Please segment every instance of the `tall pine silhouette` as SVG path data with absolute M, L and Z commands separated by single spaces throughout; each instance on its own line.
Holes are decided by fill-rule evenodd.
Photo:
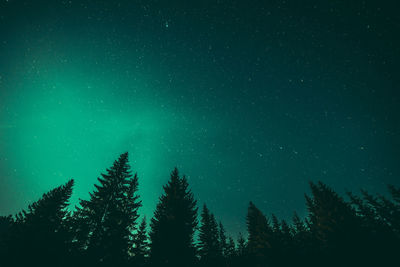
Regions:
M 310 230 L 313 241 L 316 255 L 314 259 L 317 265 L 321 258 L 322 258 L 332 265 L 340 265 L 344 263 L 342 259 L 345 257 L 347 263 L 353 260 L 357 261 L 354 249 L 358 246 L 357 242 L 360 236 L 360 230 L 361 223 L 354 210 L 349 203 L 348 203 L 334 191 L 329 187 L 321 182 L 316 183 L 310 183 L 311 192 L 311 196 L 306 196 L 306 202 L 309 213 L 308 217 L 310 224 Z M 337 254 L 342 255 L 343 258 L 338 258 Z
M 163 188 L 165 193 L 161 196 L 155 212 L 154 216 L 151 220 L 151 231 L 150 233 L 151 247 L 150 255 L 153 266 L 193 266 L 196 259 L 195 257 L 196 253 L 193 238 L 194 232 L 197 225 L 197 207 L 192 193 L 188 187 L 188 183 L 185 177 L 180 178 L 177 168 L 172 171 L 169 182 Z
M 273 231 L 266 216 L 251 202 L 249 204 L 247 217 L 248 241 L 247 248 L 248 252 L 248 256 L 252 257 L 252 261 L 255 266 L 263 266 L 264 262 L 271 256 L 272 243 L 273 239 Z
M 226 257 L 227 255 L 227 245 L 228 247 L 226 232 L 225 234 L 225 229 L 222 223 L 223 222 L 219 222 L 219 238 L 220 252 L 223 257 Z
M 222 257 L 222 253 L 220 244 L 219 239 L 219 230 L 218 225 L 214 216 L 209 210 L 205 204 L 202 209 L 201 218 L 201 225 L 199 231 L 199 254 L 201 258 L 202 265 L 209 266 L 215 264 L 220 261 Z
M 67 209 L 72 192 L 74 181 L 70 180 L 64 185 L 58 187 L 46 193 L 37 201 L 29 205 L 27 209 L 17 214 L 15 220 L 9 229 L 9 233 L 7 247 L 8 253 L 4 259 L 9 264 L 3 266 L 65 266 L 69 259 L 70 246 L 72 239 L 67 228 L 66 223 L 69 216 Z
M 113 164 L 111 168 L 107 169 L 105 174 L 101 174 L 101 178 L 97 178 L 100 184 L 95 186 L 95 191 L 90 194 L 90 200 L 80 200 L 80 206 L 75 214 L 76 238 L 78 242 L 78 246 L 83 250 L 88 257 L 89 262 L 105 265 L 105 266 L 126 263 L 129 258 L 129 251 L 132 245 L 133 233 L 137 226 L 138 210 L 142 202 L 138 200 L 139 196 L 137 195 L 138 185 L 138 178 L 136 174 L 132 175 L 128 159 L 128 153 L 123 153 Z
M 131 253 L 133 257 L 132 261 L 134 265 L 139 266 L 144 266 L 147 260 L 148 256 L 148 237 L 146 229 L 147 225 L 146 221 L 146 217 L 145 216 L 142 220 L 136 233 L 133 240 L 133 245 L 131 251 Z

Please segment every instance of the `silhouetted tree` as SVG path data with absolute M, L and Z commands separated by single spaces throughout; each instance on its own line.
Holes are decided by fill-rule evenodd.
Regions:
M 237 250 L 237 255 L 242 256 L 244 256 L 246 254 L 247 248 L 247 242 L 243 236 L 242 233 L 239 233 L 238 239 L 237 241 L 238 245 Z
M 146 218 L 147 217 L 144 217 L 134 237 L 133 241 L 133 245 L 131 253 L 133 257 L 133 258 L 132 262 L 137 266 L 144 266 L 146 262 L 148 255 L 149 250 L 148 243 L 148 239 L 146 227 L 147 227 Z
M 393 193 L 396 188 L 392 186 L 389 186 L 389 191 L 393 199 L 391 200 L 379 195 L 376 197 L 363 190 L 362 193 L 362 197 L 356 196 L 350 192 L 347 192 L 353 206 L 354 206 L 360 221 L 360 228 L 363 234 L 358 237 L 359 244 L 358 249 L 358 254 L 364 254 L 362 258 L 366 263 L 378 265 L 382 263 L 382 259 L 386 259 L 386 261 L 395 261 L 397 252 L 400 251 L 400 240 L 398 224 L 400 212 L 400 207 Z
M 222 223 L 223 222 L 219 222 L 219 238 L 220 252 L 223 257 L 226 257 L 227 255 L 227 239 L 225 229 Z
M 8 261 L 13 263 L 8 266 L 62 266 L 67 265 L 69 258 L 70 245 L 72 241 L 72 236 L 70 236 L 67 228 L 65 222 L 69 215 L 67 208 L 72 192 L 74 181 L 70 180 L 64 185 L 58 187 L 46 193 L 37 201 L 29 205 L 27 209 L 17 214 L 15 222 L 12 223 L 9 229 L 8 243 L 6 245 L 8 248 Z
M 229 237 L 227 243 L 225 253 L 225 257 L 229 260 L 233 260 L 236 255 L 236 248 L 235 243 L 232 237 Z
M 8 263 L 10 253 L 12 253 L 10 245 L 11 245 L 12 238 L 11 234 L 11 230 L 14 224 L 14 220 L 11 215 L 9 216 L 0 216 L 0 266 L 5 266 L 10 263 Z
M 271 217 L 272 219 L 272 230 L 273 234 L 271 240 L 271 248 L 270 259 L 267 260 L 271 264 L 282 266 L 287 266 L 291 264 L 291 259 L 292 259 L 291 255 L 292 243 L 292 234 L 291 229 L 285 220 L 280 221 L 273 213 Z
M 301 266 L 305 264 L 304 261 L 307 256 L 307 254 L 311 252 L 310 241 L 311 237 L 305 222 L 302 220 L 300 218 L 296 212 L 295 211 L 292 220 L 292 228 L 293 234 L 292 243 L 294 248 L 293 252 L 295 261 L 296 261 L 301 264 L 299 265 Z
M 360 222 L 355 212 L 349 203 L 345 202 L 343 198 L 323 183 L 319 182 L 316 184 L 310 183 L 312 197 L 306 196 L 306 202 L 309 213 L 310 227 L 311 234 L 315 242 L 314 247 L 318 247 L 317 251 L 319 258 L 315 255 L 315 260 L 318 261 L 322 258 L 332 265 L 340 265 L 345 263 L 344 260 L 348 263 L 354 260 L 356 255 L 354 250 L 357 246 L 357 241 L 360 236 Z M 340 258 L 337 257 L 338 254 L 343 256 Z
M 197 225 L 197 213 L 196 202 L 191 191 L 189 190 L 187 180 L 184 175 L 181 179 L 176 168 L 172 171 L 169 182 L 163 188 L 165 193 L 161 196 L 155 212 L 154 216 L 151 220 L 151 225 L 150 238 L 151 242 L 150 253 L 150 260 L 154 266 L 192 266 L 196 260 L 196 251 L 193 239 L 194 232 Z
M 213 213 L 204 205 L 202 211 L 198 239 L 198 255 L 194 241 L 194 234 L 197 229 L 197 212 L 196 203 L 185 176 L 180 177 L 176 168 L 172 171 L 170 179 L 164 187 L 164 193 L 160 198 L 150 225 L 150 231 L 148 239 L 145 216 L 137 228 L 138 208 L 142 205 L 137 194 L 138 186 L 137 174 L 132 176 L 128 162 L 128 153 L 123 153 L 98 181 L 95 191 L 90 194 L 90 200 L 81 200 L 80 205 L 72 215 L 68 208 L 74 182 L 70 180 L 65 184 L 50 191 L 15 216 L 0 216 L 0 266 L 22 267 L 29 266 L 41 266 L 45 267 L 88 266 L 104 267 L 111 266 L 126 267 L 130 266 L 177 267 L 197 266 L 198 256 L 200 265 L 207 266 L 251 267 L 326 266 L 397 266 L 400 247 L 400 189 L 394 186 L 388 186 L 389 195 L 373 195 L 364 190 L 358 195 L 348 192 L 348 200 L 344 199 L 332 189 L 323 183 L 310 183 L 311 194 L 306 196 L 307 216 L 302 219 L 295 213 L 291 225 L 272 214 L 271 221 L 250 201 L 246 219 L 248 234 L 247 241 L 240 232 L 236 247 L 233 238 L 227 238 L 222 222 L 218 224 Z
M 202 265 L 206 266 L 210 266 L 210 265 L 219 263 L 222 257 L 221 251 L 221 247 L 219 241 L 219 232 L 218 225 L 213 214 L 209 210 L 205 204 L 202 209 L 201 218 L 201 225 L 199 231 L 199 242 L 198 247 Z
M 238 235 L 237 244 L 237 248 L 235 254 L 236 254 L 232 265 L 235 266 L 252 266 L 252 261 L 249 256 L 248 249 L 248 244 L 241 232 Z
M 141 205 L 141 201 L 138 200 L 139 196 L 137 195 L 138 185 L 138 178 L 136 174 L 132 175 L 128 161 L 128 153 L 124 153 L 113 163 L 112 167 L 106 170 L 106 174 L 101 174 L 101 178 L 98 178 L 100 185 L 95 185 L 96 190 L 90 194 L 90 200 L 80 200 L 80 206 L 75 213 L 76 239 L 79 247 L 87 252 L 89 262 L 94 264 L 111 265 L 122 264 L 128 260 L 133 238 L 133 232 L 136 228 L 138 215 L 138 209 Z
M 251 202 L 250 203 L 248 209 L 247 219 L 248 239 L 247 248 L 249 255 L 252 259 L 254 266 L 263 266 L 268 258 L 271 257 L 271 252 L 272 246 L 271 242 L 273 239 L 273 231 L 265 215 Z

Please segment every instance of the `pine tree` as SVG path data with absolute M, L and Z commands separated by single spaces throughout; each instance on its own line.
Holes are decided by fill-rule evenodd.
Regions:
M 10 229 L 11 233 L 10 240 L 11 241 L 8 245 L 9 253 L 9 258 L 13 260 L 13 265 L 18 266 L 28 265 L 37 266 L 63 266 L 67 264 L 69 257 L 70 245 L 72 241 L 72 236 L 70 236 L 65 223 L 69 215 L 67 209 L 72 192 L 74 181 L 70 180 L 64 185 L 58 187 L 46 193 L 37 201 L 29 205 L 27 210 L 24 210 L 16 215 L 15 221 Z
M 247 249 L 248 247 L 249 256 L 253 258 L 255 266 L 259 266 L 263 261 L 264 263 L 271 254 L 273 235 L 273 231 L 270 226 L 268 220 L 262 212 L 250 201 L 247 217 L 248 240 Z
M 389 186 L 389 192 L 394 200 L 390 200 L 383 196 L 374 196 L 365 191 L 362 191 L 362 197 L 354 195 L 350 192 L 347 193 L 355 210 L 360 221 L 360 227 L 361 234 L 358 238 L 359 240 L 358 253 L 365 255 L 362 259 L 363 259 L 365 263 L 379 265 L 382 258 L 385 258 L 387 261 L 394 260 L 400 248 L 399 221 L 400 223 L 400 206 L 396 200 L 396 196 L 392 194 L 396 192 L 396 188 L 392 186 Z
M 400 188 L 396 187 L 393 185 L 388 185 L 388 189 L 390 194 L 396 204 L 400 205 Z
M 275 262 L 275 264 L 280 264 L 284 266 L 288 265 L 288 261 L 290 257 L 286 257 L 288 256 L 291 244 L 291 237 L 290 228 L 284 219 L 280 222 L 278 218 L 272 213 L 271 219 L 272 217 L 272 229 L 271 248 L 270 262 Z
M 240 256 L 244 256 L 246 254 L 247 248 L 247 243 L 244 237 L 243 236 L 243 235 L 240 231 L 237 242 L 238 243 L 237 250 L 237 255 Z
M 236 248 L 235 243 L 232 237 L 229 237 L 228 240 L 226 247 L 225 257 L 229 260 L 232 260 L 236 255 Z
M 284 245 L 282 241 L 283 235 L 281 229 L 281 224 L 275 214 L 273 214 L 271 215 L 272 227 L 272 236 L 270 240 L 271 248 L 272 248 L 274 252 L 273 253 L 274 257 L 279 257 L 282 256 L 277 254 L 281 254 L 281 253 L 284 248 Z
M 163 187 L 165 193 L 161 196 L 154 215 L 151 221 L 150 241 L 151 239 L 150 259 L 154 266 L 191 266 L 195 263 L 196 257 L 196 252 L 193 239 L 194 232 L 197 225 L 197 213 L 196 202 L 191 191 L 189 190 L 187 180 L 185 176 L 180 179 L 178 171 L 176 168 L 172 171 L 169 182 Z
M 292 256 L 293 256 L 294 251 L 293 239 L 292 230 L 285 220 L 282 220 L 280 224 L 281 226 L 281 233 L 280 238 L 281 252 L 280 250 L 281 255 L 281 259 L 277 259 L 277 261 L 282 263 L 283 266 L 293 266 L 293 263 L 298 262 L 298 259 L 295 260 Z
M 235 254 L 233 265 L 234 266 L 253 266 L 254 262 L 254 260 L 250 257 L 248 249 L 248 243 L 244 237 L 241 232 L 240 232 L 238 236 L 237 243 L 237 248 Z
M 198 246 L 199 250 L 199 254 L 201 258 L 202 265 L 208 266 L 215 262 L 220 260 L 221 256 L 221 252 L 219 240 L 219 231 L 217 223 L 213 214 L 209 210 L 205 204 L 202 209 L 201 218 L 201 225 L 199 231 L 199 244 Z
M 98 178 L 100 185 L 95 185 L 95 191 L 90 194 L 90 200 L 80 200 L 80 206 L 75 214 L 76 238 L 79 247 L 88 253 L 90 263 L 100 263 L 104 265 L 114 265 L 117 263 L 122 263 L 128 261 L 130 247 L 132 246 L 133 232 L 136 228 L 136 223 L 138 216 L 138 209 L 141 205 L 141 201 L 138 200 L 139 196 L 136 193 L 138 189 L 138 178 L 136 174 L 132 176 L 128 160 L 128 153 L 123 153 L 113 164 L 111 168 L 106 170 L 106 174 L 101 174 L 101 178 Z
M 272 214 L 271 218 L 272 220 L 272 229 L 275 234 L 280 234 L 281 230 L 280 229 L 281 226 L 279 221 L 275 214 Z
M 143 266 L 145 265 L 148 254 L 149 247 L 148 246 L 148 238 L 146 228 L 147 228 L 146 217 L 144 217 L 134 237 L 132 250 L 131 253 L 133 257 L 133 261 L 136 266 Z
M 305 222 L 301 219 L 295 211 L 292 218 L 292 231 L 293 235 L 292 240 L 293 247 L 295 248 L 293 251 L 294 257 L 300 266 L 306 265 L 306 261 L 311 261 L 308 258 L 311 251 L 311 241 L 310 232 L 309 232 Z
M 294 212 L 292 220 L 292 221 L 293 243 L 299 253 L 303 255 L 310 251 L 311 244 L 312 240 L 311 234 L 309 228 L 310 224 L 306 217 L 305 221 L 301 219 L 300 218 L 296 212 Z
M 0 263 L 5 262 L 2 264 L 0 264 L 0 266 L 4 266 L 6 265 L 5 260 L 8 256 L 10 252 L 9 251 L 9 247 L 11 239 L 10 233 L 12 228 L 14 224 L 14 220 L 11 215 L 9 216 L 0 216 Z
M 306 202 L 309 213 L 310 229 L 313 240 L 313 247 L 317 249 L 315 253 L 319 256 L 314 257 L 317 262 L 322 258 L 326 259 L 331 265 L 341 264 L 336 255 L 341 255 L 346 258 L 348 262 L 356 259 L 354 249 L 358 247 L 357 241 L 360 237 L 360 221 L 351 205 L 330 188 L 321 182 L 316 183 L 318 184 L 310 183 L 312 197 L 306 196 Z
M 304 223 L 300 218 L 296 212 L 294 212 L 292 220 L 293 222 L 294 229 L 296 233 L 303 233 L 307 231 L 306 227 Z
M 225 257 L 227 256 L 227 239 L 224 226 L 223 226 L 222 222 L 219 222 L 219 237 L 220 251 L 222 256 Z

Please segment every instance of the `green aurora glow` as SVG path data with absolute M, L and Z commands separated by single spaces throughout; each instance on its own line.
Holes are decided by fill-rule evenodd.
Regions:
M 72 178 L 76 180 L 73 203 L 80 198 L 87 198 L 97 177 L 122 153 L 128 150 L 133 171 L 139 174 L 140 194 L 144 205 L 140 212 L 150 218 L 170 171 L 176 166 L 186 175 L 200 206 L 205 202 L 231 233 L 245 232 L 245 214 L 248 201 L 252 201 L 267 214 L 274 213 L 281 218 L 290 218 L 294 210 L 304 211 L 304 194 L 308 189 L 308 180 L 321 180 L 339 191 L 364 189 L 383 192 L 386 183 L 399 184 L 400 166 L 399 74 L 400 46 L 396 24 L 397 8 L 381 3 L 362 5 L 352 2 L 311 1 L 303 4 L 297 1 L 258 1 L 253 6 L 244 1 L 150 1 L 0 1 L 0 215 L 15 213 L 50 189 Z

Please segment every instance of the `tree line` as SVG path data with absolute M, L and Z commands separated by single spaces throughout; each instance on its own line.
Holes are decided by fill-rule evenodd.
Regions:
M 138 210 L 142 205 L 138 193 L 138 176 L 132 173 L 128 160 L 128 153 L 124 153 L 102 174 L 90 195 L 89 200 L 81 200 L 75 209 L 69 208 L 69 200 L 72 194 L 74 184 L 73 180 L 46 193 L 38 200 L 17 214 L 0 217 L 0 266 L 96 266 L 105 267 L 164 266 L 168 267 L 201 266 L 235 267 L 244 266 L 387 266 L 398 263 L 400 248 L 400 189 L 393 186 L 388 186 L 389 196 L 372 195 L 365 191 L 358 195 L 348 192 L 345 199 L 322 182 L 310 183 L 310 194 L 305 196 L 308 214 L 302 219 L 295 212 L 291 221 L 279 220 L 275 215 L 267 216 L 253 203 L 249 203 L 246 219 L 248 233 L 246 237 L 240 233 L 237 241 L 227 235 L 223 225 L 204 204 L 199 212 L 196 201 L 185 176 L 180 176 L 176 167 L 172 172 L 147 227 L 146 217 L 140 220 Z

